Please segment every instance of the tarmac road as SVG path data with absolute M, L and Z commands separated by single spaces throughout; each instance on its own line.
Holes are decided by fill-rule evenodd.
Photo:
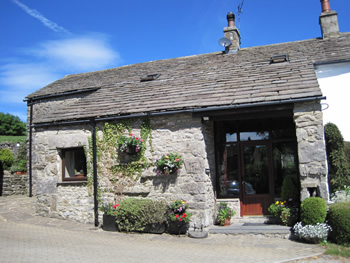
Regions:
M 174 236 L 166 234 L 159 235 L 111 232 L 104 231 L 91 225 L 78 223 L 74 221 L 48 218 L 35 215 L 34 206 L 34 199 L 22 196 L 11 196 L 7 197 L 0 197 L 0 262 L 82 262 L 86 263 L 93 262 L 139 262 L 147 263 L 168 262 L 264 262 L 286 262 L 294 260 L 293 262 L 346 262 L 344 261 L 337 261 L 333 258 L 327 258 L 327 261 L 314 261 L 324 259 L 324 256 L 319 257 L 325 251 L 321 246 L 296 242 L 285 239 L 271 238 L 260 236 L 252 236 L 216 234 L 210 234 L 208 238 L 202 239 L 195 239 L 184 236 Z

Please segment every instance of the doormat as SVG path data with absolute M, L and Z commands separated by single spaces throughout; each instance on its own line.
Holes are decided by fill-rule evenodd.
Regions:
M 266 224 L 264 223 L 245 223 L 241 226 L 266 226 Z

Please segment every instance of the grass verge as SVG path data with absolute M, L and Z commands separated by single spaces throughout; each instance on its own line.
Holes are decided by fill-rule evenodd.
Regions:
M 333 255 L 348 258 L 350 258 L 350 245 L 346 246 L 339 245 L 332 243 L 325 243 L 327 244 L 323 244 L 327 249 L 325 253 L 327 255 Z
M 5 142 L 14 143 L 21 142 L 25 142 L 27 137 L 25 136 L 10 136 L 0 135 L 0 142 Z

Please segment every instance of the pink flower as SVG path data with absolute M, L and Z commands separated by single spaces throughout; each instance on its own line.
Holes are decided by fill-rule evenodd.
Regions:
M 180 161 L 179 159 L 175 159 L 175 162 Z
M 143 142 L 143 139 L 139 140 L 142 142 Z

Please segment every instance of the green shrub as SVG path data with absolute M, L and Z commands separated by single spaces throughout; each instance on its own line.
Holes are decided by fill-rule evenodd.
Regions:
M 296 223 L 297 223 L 299 217 L 299 213 L 298 208 L 294 207 L 284 207 L 281 212 L 280 218 L 281 218 L 283 224 L 287 226 L 292 226 Z
M 322 198 L 318 197 L 309 197 L 304 200 L 301 204 L 301 219 L 302 223 L 304 226 L 309 225 L 315 225 L 318 223 L 324 223 L 326 218 L 327 212 L 327 207 L 326 203 Z
M 328 219 L 329 223 L 333 230 L 331 234 L 331 238 L 333 242 L 340 244 L 350 244 L 350 204 L 349 202 L 347 203 L 336 203 L 330 206 L 328 214 Z
M 6 148 L 4 148 L 0 150 L 0 161 L 2 164 L 4 169 L 8 169 L 13 164 L 14 160 L 14 156 L 10 150 Z
M 329 174 L 328 178 L 331 192 L 342 189 L 344 185 L 350 184 L 350 166 L 344 145 L 344 140 L 342 135 L 340 131 L 336 125 L 332 123 L 327 123 L 324 128 L 325 132 L 326 150 L 329 170 Z
M 164 201 L 159 201 L 147 199 L 128 198 L 122 201 L 119 205 L 116 215 L 116 221 L 120 230 L 129 232 L 134 231 L 143 231 L 147 225 L 152 224 L 160 224 L 164 223 L 167 219 L 166 215 L 167 207 L 167 203 Z
M 297 188 L 297 183 L 294 177 L 289 175 L 290 176 L 287 176 L 283 179 L 281 193 L 282 200 L 285 200 L 289 202 L 292 201 L 296 201 L 300 200 L 300 192 L 298 186 Z
M 18 171 L 22 172 L 26 172 L 27 170 L 27 152 L 26 143 L 22 143 L 19 147 L 15 158 L 12 166 L 11 167 L 11 172 L 13 173 Z

